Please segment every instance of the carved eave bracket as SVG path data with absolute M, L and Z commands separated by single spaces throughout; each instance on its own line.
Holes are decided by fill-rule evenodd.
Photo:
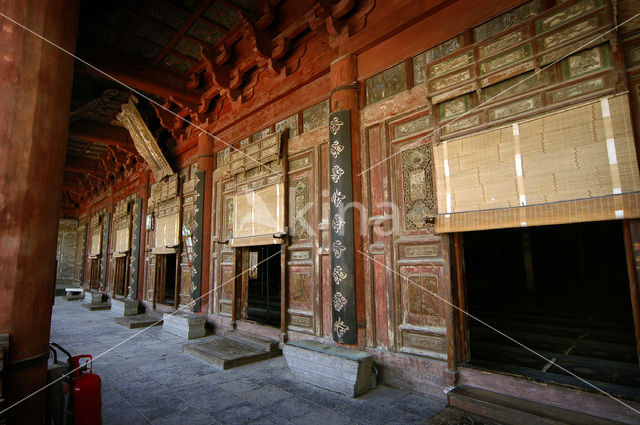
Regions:
M 137 151 L 142 156 L 153 172 L 156 181 L 160 181 L 166 176 L 172 175 L 173 171 L 167 161 L 153 136 L 140 115 L 135 105 L 137 99 L 132 96 L 127 103 L 122 105 L 122 111 L 117 115 L 117 119 L 128 129 Z

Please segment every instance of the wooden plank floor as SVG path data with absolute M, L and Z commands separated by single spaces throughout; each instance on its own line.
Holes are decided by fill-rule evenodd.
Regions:
M 540 354 L 554 362 L 549 362 L 504 337 L 474 320 L 470 320 L 471 365 L 493 370 L 527 376 L 545 382 L 553 382 L 585 388 L 590 386 L 568 373 L 565 369 L 603 389 L 625 397 L 640 399 L 640 369 L 636 355 L 632 318 L 628 315 L 615 310 L 609 311 L 575 307 L 558 309 L 554 308 L 528 307 L 522 303 L 501 304 L 486 302 L 471 313 Z

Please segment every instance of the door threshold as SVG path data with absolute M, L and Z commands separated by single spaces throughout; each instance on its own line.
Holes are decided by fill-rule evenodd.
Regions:
M 276 340 L 281 341 L 281 328 L 264 324 L 247 319 L 238 319 L 236 322 L 236 329 L 252 333 L 270 338 Z

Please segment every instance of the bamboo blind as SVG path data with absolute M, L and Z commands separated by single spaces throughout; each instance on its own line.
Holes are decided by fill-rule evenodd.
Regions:
M 448 232 L 531 225 L 539 225 L 635 217 L 639 217 L 634 196 L 629 195 L 640 190 L 640 183 L 627 93 L 554 112 L 529 120 L 439 144 L 434 148 L 438 217 L 436 221 L 436 232 Z
M 161 253 L 166 248 L 170 248 L 179 245 L 179 237 L 180 233 L 179 226 L 179 216 L 176 212 L 162 217 L 158 217 L 156 221 L 155 244 L 154 252 Z
M 233 239 L 241 238 L 252 237 L 263 235 L 271 235 L 284 231 L 284 189 L 282 183 L 273 185 L 257 190 L 234 195 L 234 214 Z
M 89 255 L 92 257 L 96 257 L 100 255 L 101 251 L 101 240 L 102 242 L 101 233 L 101 228 L 98 228 L 98 231 L 92 232 L 91 237 L 91 242 Z
M 128 226 L 116 230 L 116 246 L 115 253 L 124 253 L 129 250 L 130 230 Z

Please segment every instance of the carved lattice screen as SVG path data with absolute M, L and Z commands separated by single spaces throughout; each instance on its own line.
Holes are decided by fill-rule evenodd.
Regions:
M 627 95 L 623 94 L 570 108 L 504 127 L 439 144 L 434 147 L 438 214 L 436 232 L 450 232 L 533 225 L 542 225 L 636 217 L 640 217 L 640 206 L 637 202 L 640 181 Z

